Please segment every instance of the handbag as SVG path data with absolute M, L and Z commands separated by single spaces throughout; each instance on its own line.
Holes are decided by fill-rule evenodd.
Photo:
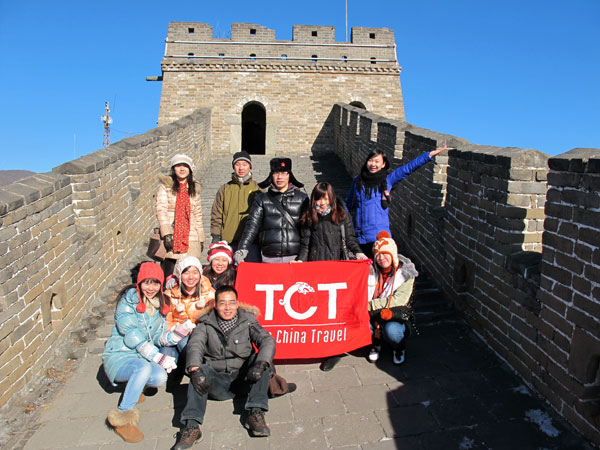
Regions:
M 154 228 L 153 233 L 150 238 L 147 252 L 147 256 L 153 259 L 161 261 L 165 259 L 167 252 L 165 247 L 164 242 L 161 238 L 159 228 Z
M 342 255 L 344 260 L 355 260 L 357 259 L 353 252 L 349 250 L 346 244 L 345 232 L 345 228 L 343 224 L 342 224 L 340 229 L 341 233 L 342 251 Z

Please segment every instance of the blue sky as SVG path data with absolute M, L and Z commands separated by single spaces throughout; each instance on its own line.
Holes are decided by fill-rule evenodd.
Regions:
M 600 147 L 600 0 L 545 1 L 427 0 L 348 0 L 348 26 L 389 27 L 395 32 L 407 121 L 418 126 L 458 136 L 478 144 L 535 148 L 554 156 L 576 147 Z M 110 101 L 114 121 L 111 136 L 113 142 L 154 128 L 158 117 L 161 83 L 144 81 L 146 76 L 158 75 L 169 21 L 193 21 L 209 23 L 220 38 L 228 35 L 232 22 L 249 22 L 275 29 L 277 39 L 291 39 L 293 24 L 336 26 L 336 40 L 345 41 L 345 0 L 265 1 L 139 1 L 107 2 L 0 0 L 0 52 L 3 64 L 0 73 L 1 169 L 23 169 L 41 172 L 102 147 L 104 101 Z

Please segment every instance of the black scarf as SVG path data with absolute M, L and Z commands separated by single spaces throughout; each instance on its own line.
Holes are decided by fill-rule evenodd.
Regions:
M 383 209 L 387 209 L 391 201 L 391 196 L 387 189 L 387 170 L 382 169 L 374 173 L 369 172 L 366 166 L 363 166 L 360 174 L 357 179 L 356 184 L 357 191 L 359 192 L 364 189 L 365 197 L 369 198 L 381 192 L 381 205 Z
M 219 327 L 223 333 L 227 336 L 237 323 L 238 319 L 238 314 L 235 315 L 232 319 L 228 320 L 222 319 L 217 313 L 217 322 Z

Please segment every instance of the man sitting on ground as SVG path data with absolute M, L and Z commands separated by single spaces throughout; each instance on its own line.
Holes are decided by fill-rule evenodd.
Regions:
M 239 304 L 237 291 L 232 286 L 221 286 L 215 293 L 215 309 L 201 318 L 188 342 L 186 369 L 190 377 L 186 404 L 181 416 L 181 421 L 185 426 L 174 448 L 178 450 L 191 448 L 202 436 L 200 426 L 203 422 L 208 398 L 219 400 L 231 399 L 237 394 L 248 395 L 245 407 L 247 414 L 244 424 L 253 436 L 261 437 L 270 435 L 270 430 L 265 421 L 264 412 L 268 410 L 268 391 L 276 346 L 274 338 L 257 322 L 258 307 Z M 253 343 L 259 349 L 257 354 L 254 349 Z

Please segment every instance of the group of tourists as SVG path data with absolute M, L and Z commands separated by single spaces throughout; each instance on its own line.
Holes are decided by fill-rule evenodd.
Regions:
M 274 393 L 268 389 L 275 376 L 275 339 L 257 322 L 258 308 L 242 303 L 235 288 L 236 266 L 243 262 L 288 263 L 350 259 L 372 259 L 368 281 L 368 308 L 372 338 L 368 359 L 377 362 L 384 341 L 391 347 L 393 364 L 402 364 L 405 359 L 405 344 L 412 314 L 411 297 L 417 272 L 413 263 L 400 254 L 390 232 L 389 211 L 393 186 L 443 151 L 445 147 L 427 153 L 392 171 L 385 155 L 376 150 L 369 154 L 359 174 L 354 179 L 344 202 L 337 197 L 331 184 L 321 181 L 313 189 L 309 198 L 293 173 L 291 158 L 271 158 L 269 176 L 259 184 L 252 180 L 252 157 L 244 150 L 233 155 L 231 180 L 220 187 L 211 210 L 210 232 L 211 236 L 206 267 L 201 262 L 204 240 L 199 182 L 194 177 L 195 166 L 190 156 L 178 154 L 171 159 L 170 175 L 160 177 L 156 201 L 156 212 L 165 256 L 161 263 L 145 262 L 139 266 L 136 284 L 128 286 L 119 294 L 113 331 L 103 353 L 104 370 L 112 383 L 126 386 L 118 406 L 108 414 L 108 423 L 127 442 L 140 442 L 144 436 L 137 426 L 139 415 L 135 405 L 145 400 L 146 389 L 162 386 L 172 379 L 177 386 L 185 373 L 190 377 L 186 403 L 181 415 L 182 430 L 173 449 L 188 449 L 203 437 L 201 430 L 208 399 L 222 400 L 246 396 L 244 425 L 253 436 L 270 436 L 265 419 L 269 397 L 295 390 L 294 383 L 286 383 L 287 389 Z M 341 356 L 333 356 L 322 362 L 321 370 L 332 370 Z

